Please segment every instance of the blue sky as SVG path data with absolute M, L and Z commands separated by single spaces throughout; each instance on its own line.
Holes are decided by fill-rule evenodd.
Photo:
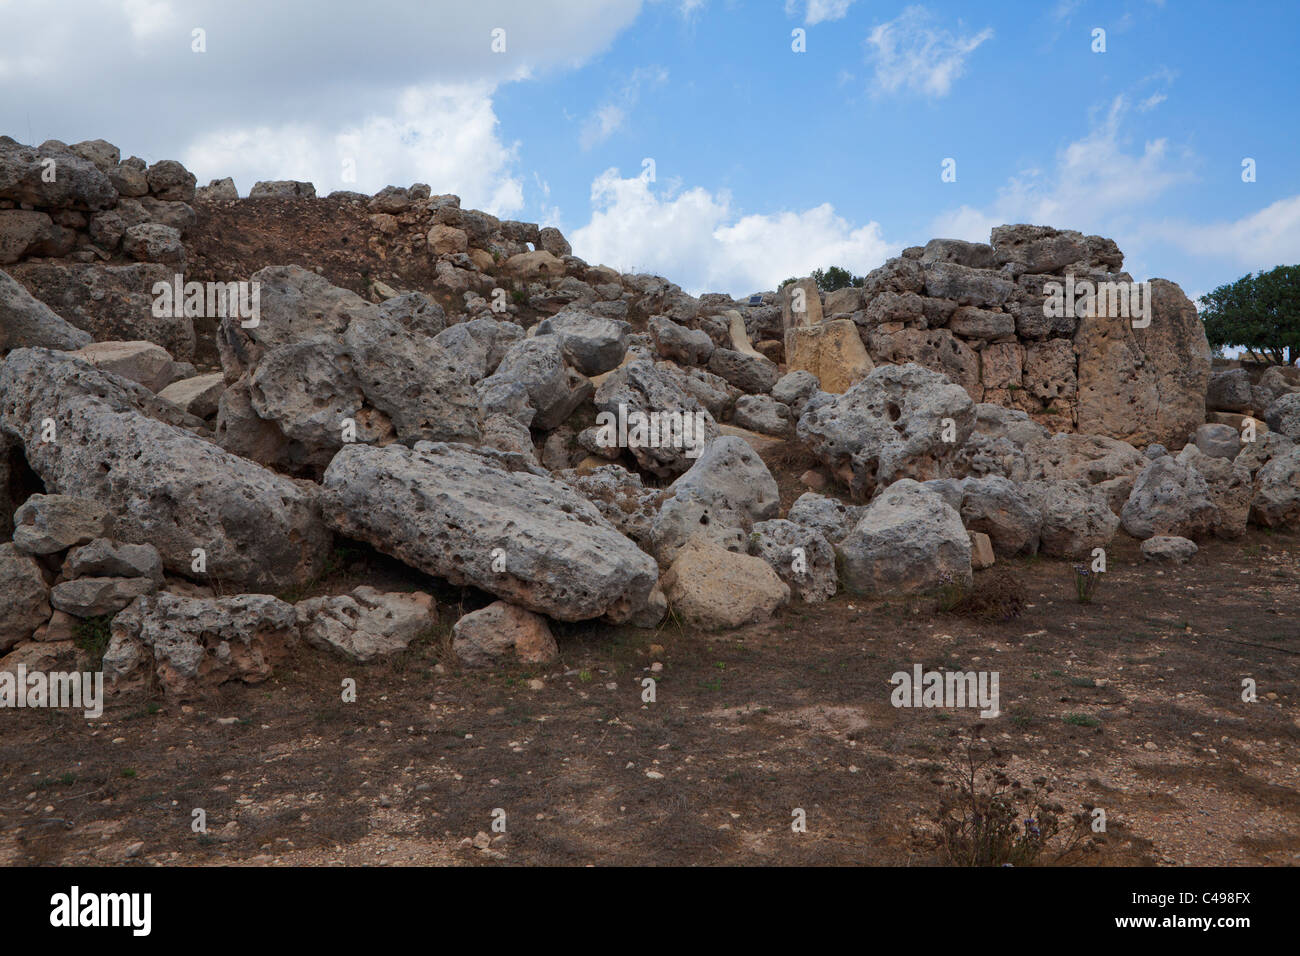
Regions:
M 55 17 L 41 0 L 0 0 L 0 16 L 13 25 L 0 45 L 0 130 L 21 139 L 104 137 L 147 159 L 181 158 L 202 180 L 232 174 L 243 192 L 258 178 L 311 178 L 322 191 L 422 181 L 504 216 L 559 224 L 584 259 L 658 272 L 691 290 L 745 293 L 831 263 L 865 272 L 904 247 L 939 236 L 986 240 L 995 223 L 1027 221 L 1111 236 L 1118 241 L 1136 278 L 1169 277 L 1194 296 L 1253 269 L 1300 261 L 1299 5 L 1085 0 L 989 4 L 863 0 L 555 0 L 546 4 L 486 0 L 473 6 L 377 0 L 365 5 L 141 0 L 85 4 L 86 16 Z M 506 30 L 504 52 L 489 49 L 492 28 Z M 358 181 L 343 179 L 341 158 L 354 157 Z M 1256 182 L 1242 182 L 1242 160 L 1256 160 Z M 940 181 L 943 160 L 955 160 L 956 182 Z M 791 50 L 794 29 L 806 30 L 806 53 Z M 205 30 L 207 50 L 191 50 L 195 27 Z M 1105 29 L 1105 53 L 1093 51 L 1097 28 Z M 642 172 L 645 158 L 654 159 L 654 181 Z M 86 52 L 70 67 L 68 49 Z

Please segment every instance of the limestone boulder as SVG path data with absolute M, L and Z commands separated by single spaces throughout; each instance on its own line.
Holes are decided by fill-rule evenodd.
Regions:
M 381 592 L 369 586 L 359 586 L 349 594 L 306 599 L 295 605 L 297 624 L 304 642 L 320 650 L 330 651 L 349 661 L 364 664 L 402 652 L 418 637 L 436 623 L 436 608 L 433 598 L 425 592 Z
M 680 550 L 664 577 L 664 591 L 672 609 L 687 625 L 705 630 L 727 629 L 764 621 L 790 600 L 790 589 L 767 562 L 761 558 L 728 550 L 707 539 L 697 538 L 690 541 Z
M 460 618 L 453 627 L 453 651 L 462 663 L 470 667 L 481 667 L 511 659 L 523 663 L 549 663 L 559 656 L 558 646 L 545 617 L 503 601 L 496 601 L 484 608 L 469 613 Z
M 823 603 L 835 595 L 838 585 L 835 552 L 831 544 L 816 530 L 785 519 L 773 519 L 754 523 L 748 538 L 748 553 L 765 560 L 790 588 L 793 595 L 808 604 Z
M 889 485 L 871 502 L 853 530 L 836 547 L 844 589 L 852 593 L 872 597 L 925 592 L 947 584 L 971 584 L 971 542 L 957 511 L 947 504 L 941 496 L 906 477 Z
M 326 519 L 337 532 L 368 543 L 418 569 L 460 585 L 471 584 L 519 606 L 566 622 L 604 616 L 618 623 L 643 608 L 657 577 L 656 562 L 605 520 L 595 506 L 563 482 L 517 456 L 455 444 L 419 442 L 416 447 L 345 445 L 324 473 Z
M 916 365 L 880 366 L 842 395 L 807 409 L 798 422 L 797 434 L 828 467 L 848 483 L 855 496 L 867 499 L 878 486 L 887 486 L 902 478 L 923 480 L 947 476 L 957 451 L 970 435 L 975 423 L 974 405 L 965 391 L 942 375 Z

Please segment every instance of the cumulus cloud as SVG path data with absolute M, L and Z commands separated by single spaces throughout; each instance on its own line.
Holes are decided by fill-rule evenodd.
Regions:
M 468 204 L 508 211 L 520 206 L 523 177 L 516 169 L 516 146 L 499 138 L 492 98 L 501 85 L 579 65 L 602 51 L 638 16 L 642 0 L 484 0 L 471 4 L 433 4 L 411 0 L 371 0 L 364 4 L 321 4 L 312 0 L 188 0 L 184 5 L 167 0 L 0 0 L 0 71 L 6 90 L 0 101 L 0 130 L 27 137 L 72 140 L 101 136 L 150 161 L 163 158 L 187 159 L 201 180 L 233 174 L 242 190 L 267 177 L 313 179 L 320 186 L 375 190 L 391 182 L 425 181 L 438 188 L 457 188 Z M 341 182 L 341 159 L 349 149 L 358 149 L 356 183 Z M 191 51 L 191 32 L 205 30 L 206 53 Z M 492 30 L 504 29 L 505 52 L 492 51 Z
M 1051 170 L 1030 169 L 1013 176 L 986 208 L 963 206 L 939 216 L 933 226 L 936 235 L 986 242 L 992 225 L 1025 222 L 1091 231 L 1105 231 L 1120 240 L 1122 232 L 1133 232 L 1152 203 L 1176 185 L 1191 181 L 1193 175 L 1173 155 L 1167 139 L 1146 140 L 1139 149 L 1130 145 L 1123 133 L 1123 121 L 1128 108 L 1124 96 L 1118 96 L 1083 137 L 1067 144 L 1057 155 Z
M 805 0 L 801 4 L 800 0 L 787 0 L 785 8 L 787 15 L 797 15 L 800 8 L 804 8 L 804 22 L 810 26 L 819 23 L 840 20 L 846 15 L 854 0 Z
M 951 90 L 954 81 L 964 73 L 967 60 L 971 53 L 995 35 L 991 27 L 974 34 L 956 34 L 944 28 L 933 14 L 922 6 L 907 7 L 896 19 L 876 26 L 866 40 L 868 59 L 875 67 L 873 86 L 876 94 L 891 94 L 906 91 L 933 98 L 945 97 Z
M 1300 262 L 1300 194 L 1276 201 L 1261 209 L 1235 220 L 1206 224 L 1199 224 L 1181 220 L 1165 220 L 1146 231 L 1143 237 L 1164 241 L 1194 256 L 1232 262 L 1249 271 L 1271 268 L 1276 265 Z
M 739 215 L 726 191 L 712 192 L 700 187 L 656 192 L 646 177 L 621 178 L 616 169 L 609 169 L 593 180 L 591 196 L 593 211 L 591 221 L 570 236 L 577 256 L 628 271 L 642 271 L 666 275 L 693 294 L 714 290 L 736 295 L 774 288 L 785 277 L 808 274 L 815 268 L 840 265 L 859 273 L 871 270 L 900 249 L 885 240 L 876 222 L 855 228 L 826 203 L 798 212 Z

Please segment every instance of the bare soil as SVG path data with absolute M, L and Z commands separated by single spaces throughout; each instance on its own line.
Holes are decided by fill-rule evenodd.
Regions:
M 562 661 L 554 666 L 461 672 L 447 652 L 447 632 L 461 610 L 485 599 L 474 592 L 453 592 L 372 553 L 346 552 L 335 578 L 315 590 L 342 590 L 358 579 L 437 590 L 445 626 L 387 665 L 359 668 L 303 647 L 293 665 L 259 687 L 227 686 L 214 698 L 183 706 L 141 694 L 113 699 L 99 721 L 60 711 L 4 711 L 0 745 L 0 864 L 916 864 L 944 863 L 933 822 L 947 759 L 958 751 L 958 734 L 976 725 L 1009 756 L 1008 773 L 1025 781 L 1044 774 L 1067 809 L 1093 803 L 1107 810 L 1108 831 L 1096 851 L 1067 861 L 1085 865 L 1208 864 L 1295 865 L 1300 859 L 1300 683 L 1297 678 L 1300 539 L 1254 531 L 1242 540 L 1207 542 L 1190 566 L 1162 570 L 1142 562 L 1134 543 L 1118 538 L 1094 602 L 1078 603 L 1070 563 L 1042 559 L 1002 562 L 1024 588 L 1027 607 L 1013 622 L 971 620 L 937 611 L 933 599 L 883 603 L 841 595 L 822 607 L 792 606 L 767 624 L 716 635 L 683 630 L 671 621 L 656 632 L 600 625 L 558 626 Z M 974 710 L 895 709 L 889 676 L 916 663 L 928 668 L 999 671 L 1003 715 L 983 722 Z M 490 827 L 497 809 L 506 811 L 506 832 L 481 850 L 464 844 Z M 342 703 L 340 686 L 348 676 L 357 681 L 358 702 Z M 657 679 L 657 702 L 642 703 L 642 681 Z M 207 834 L 190 829 L 195 808 L 207 811 Z M 1257 682 L 1258 702 L 1241 700 L 1243 678 Z M 793 809 L 806 810 L 807 833 L 792 832 Z

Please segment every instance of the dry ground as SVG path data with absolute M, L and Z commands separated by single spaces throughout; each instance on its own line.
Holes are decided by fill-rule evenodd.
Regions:
M 768 624 L 716 635 L 683 631 L 672 622 L 657 632 L 588 625 L 560 631 L 561 664 L 467 673 L 446 662 L 445 627 L 390 664 L 363 669 L 303 648 L 293 666 L 259 687 L 229 686 L 216 698 L 184 707 L 142 695 L 114 699 L 98 722 L 64 712 L 0 711 L 0 864 L 807 864 L 919 865 L 943 862 L 932 823 L 945 761 L 958 750 L 955 732 L 980 722 L 974 711 L 894 709 L 889 675 L 912 667 L 998 670 L 1003 716 L 986 723 L 985 736 L 1009 754 L 1014 778 L 1049 777 L 1067 808 L 1093 802 L 1108 811 L 1107 842 L 1082 864 L 1295 864 L 1300 861 L 1300 684 L 1297 680 L 1300 539 L 1253 531 L 1241 541 L 1208 543 L 1191 566 L 1163 571 L 1143 564 L 1133 543 L 1117 541 L 1095 603 L 1077 603 L 1070 564 L 1042 559 L 1004 563 L 1024 586 L 1029 606 L 1018 620 L 994 624 L 936 612 L 933 599 L 881 604 L 842 595 L 823 607 L 790 607 Z M 360 552 L 348 556 L 332 588 L 366 576 L 396 587 L 432 586 L 415 573 Z M 461 845 L 490 826 L 496 808 L 506 811 L 506 832 L 485 851 Z M 457 601 L 483 597 L 440 590 L 446 625 L 455 620 Z M 657 702 L 641 702 L 641 680 L 657 677 Z M 208 834 L 191 832 L 192 809 L 207 810 Z M 341 702 L 343 678 L 357 679 L 359 701 Z M 792 809 L 807 811 L 808 833 L 791 832 Z M 1259 685 L 1258 703 L 1240 700 L 1246 676 Z

